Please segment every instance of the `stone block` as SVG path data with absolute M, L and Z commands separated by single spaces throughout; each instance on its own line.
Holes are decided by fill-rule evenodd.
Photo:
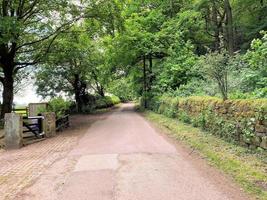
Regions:
M 4 148 L 4 130 L 0 130 L 0 148 Z
M 249 145 L 252 143 L 252 139 L 250 138 L 248 138 L 244 135 L 240 135 L 240 141 L 242 144 L 245 143 Z
M 251 144 L 250 146 L 249 144 L 249 148 L 253 150 L 256 150 L 258 146 L 256 145 Z
M 257 124 L 255 127 L 256 132 L 261 133 L 267 133 L 267 128 L 263 125 Z
M 55 113 L 52 112 L 49 112 L 41 114 L 44 116 L 43 127 L 44 132 L 46 137 L 52 137 L 56 135 L 56 117 Z
M 32 117 L 37 116 L 40 112 L 40 110 L 46 110 L 48 105 L 48 103 L 30 103 L 29 106 L 29 116 Z
M 5 135 L 4 140 L 5 148 L 8 149 L 18 149 L 22 147 L 23 145 L 23 118 L 21 115 L 14 113 L 6 113 L 5 116 L 5 122 L 4 129 Z
M 267 150 L 267 136 L 263 137 L 262 136 L 262 141 L 260 145 L 260 147 Z
M 256 146 L 259 147 L 261 143 L 262 139 L 261 141 L 261 137 L 255 136 L 251 139 L 251 143 Z

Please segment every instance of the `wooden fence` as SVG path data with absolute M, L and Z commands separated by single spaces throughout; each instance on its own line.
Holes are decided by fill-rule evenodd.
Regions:
M 43 127 L 43 123 L 44 117 L 42 116 L 37 116 L 35 117 L 23 117 L 23 134 L 30 134 L 28 137 L 32 135 L 33 137 L 33 135 L 37 138 L 43 138 L 44 136 Z
M 57 131 L 61 131 L 65 128 L 68 128 L 70 126 L 69 117 L 71 115 L 66 115 L 62 117 L 61 117 L 56 120 L 56 129 Z M 34 120 L 34 117 L 29 117 L 29 109 L 30 108 L 27 107 L 23 108 L 13 109 L 13 113 L 14 111 L 15 113 L 23 115 L 24 119 L 24 120 L 32 118 L 30 119 Z M 34 133 L 35 131 L 33 130 L 29 127 L 28 126 L 28 130 L 32 130 L 31 132 Z M 34 126 L 37 127 L 37 124 L 33 124 L 30 126 Z M 24 123 L 25 128 L 27 125 L 27 123 Z M 36 120 L 38 118 L 37 116 Z M 36 133 L 35 135 L 37 135 Z
M 56 122 L 56 129 L 57 131 L 61 131 L 65 128 L 68 128 L 70 126 L 69 115 L 66 115 L 62 117 L 57 119 Z

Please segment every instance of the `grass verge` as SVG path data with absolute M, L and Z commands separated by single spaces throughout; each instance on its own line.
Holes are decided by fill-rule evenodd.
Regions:
M 191 147 L 207 160 L 209 163 L 228 175 L 249 194 L 256 199 L 267 200 L 267 152 L 258 152 L 250 150 L 246 148 L 229 143 L 215 136 L 196 128 L 178 121 L 177 119 L 172 119 L 150 111 L 145 111 L 144 116 L 149 120 L 155 123 L 160 128 L 165 130 L 172 137 Z

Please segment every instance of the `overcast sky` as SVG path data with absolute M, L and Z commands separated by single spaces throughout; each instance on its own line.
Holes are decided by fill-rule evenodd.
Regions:
M 37 95 L 36 93 L 36 89 L 33 85 L 33 81 L 29 81 L 29 82 L 26 87 L 22 88 L 20 92 L 14 96 L 14 103 L 17 105 L 28 105 L 30 103 L 37 103 L 42 101 L 42 98 Z

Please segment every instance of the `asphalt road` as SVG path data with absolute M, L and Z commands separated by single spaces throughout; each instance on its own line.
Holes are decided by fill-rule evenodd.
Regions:
M 82 137 L 80 137 L 76 145 L 70 149 L 66 156 L 56 162 L 50 167 L 30 186 L 26 188 L 18 195 L 16 199 L 43 199 L 52 200 L 56 199 L 65 200 L 224 200 L 229 199 L 243 200 L 248 198 L 229 179 L 207 165 L 203 159 L 189 155 L 188 152 L 178 145 L 172 142 L 156 129 L 133 109 L 133 104 L 123 104 L 120 108 L 102 116 L 96 116 L 96 121 L 88 127 Z

